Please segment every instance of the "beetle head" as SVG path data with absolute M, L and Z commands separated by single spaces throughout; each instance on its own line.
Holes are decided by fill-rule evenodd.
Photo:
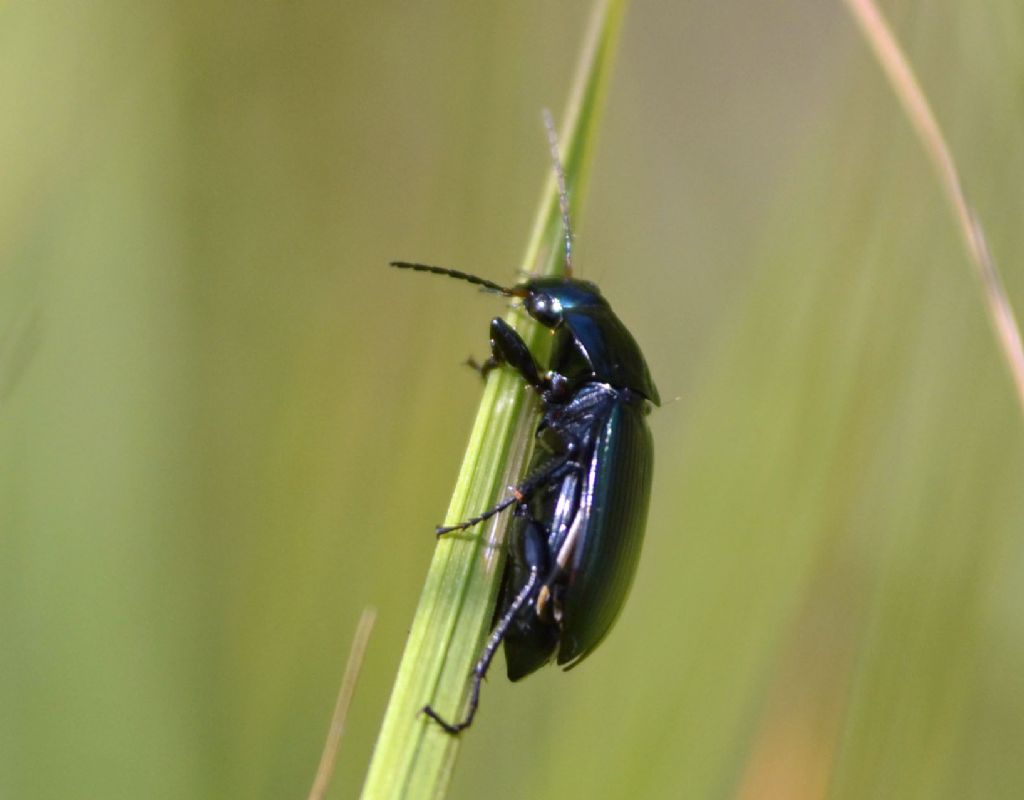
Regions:
M 596 285 L 587 281 L 567 278 L 537 278 L 514 287 L 511 294 L 522 297 L 525 309 L 529 315 L 542 325 L 553 330 L 562 324 L 565 312 L 590 307 L 607 307 L 607 303 Z

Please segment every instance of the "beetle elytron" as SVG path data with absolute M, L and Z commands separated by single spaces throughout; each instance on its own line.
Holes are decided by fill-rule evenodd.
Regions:
M 508 556 L 494 629 L 473 671 L 473 680 L 467 711 L 461 722 L 449 723 L 428 705 L 422 710 L 450 734 L 458 734 L 472 723 L 478 704 L 481 683 L 500 644 L 504 643 L 509 680 L 518 681 L 553 659 L 567 670 L 577 665 L 603 640 L 621 609 L 635 573 L 644 532 L 652 477 L 653 447 L 645 416 L 660 400 L 640 348 L 593 283 L 571 278 L 571 234 L 564 174 L 558 156 L 553 123 L 545 116 L 560 193 L 565 242 L 565 278 L 534 278 L 509 288 L 457 270 L 407 262 L 392 262 L 391 266 L 449 276 L 522 301 L 529 316 L 551 331 L 554 338 L 548 371 L 543 371 L 518 333 L 500 317 L 490 321 L 490 358 L 477 367 L 483 376 L 502 364 L 514 368 L 539 395 L 543 415 L 537 430 L 537 446 L 526 479 L 494 507 L 455 526 L 437 528 L 438 535 L 469 528 L 514 505 L 514 518 L 508 534 Z

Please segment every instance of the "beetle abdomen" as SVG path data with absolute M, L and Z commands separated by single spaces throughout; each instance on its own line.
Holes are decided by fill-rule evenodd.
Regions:
M 587 467 L 579 513 L 584 515 L 581 539 L 574 551 L 567 581 L 557 662 L 569 670 L 590 653 L 608 633 L 624 604 L 636 571 L 645 530 L 653 468 L 653 443 L 647 423 L 643 398 L 632 392 L 615 391 L 609 400 L 605 418 L 599 429 Z

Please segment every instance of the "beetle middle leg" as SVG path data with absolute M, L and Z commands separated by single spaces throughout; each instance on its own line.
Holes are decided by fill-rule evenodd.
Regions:
M 494 516 L 512 505 L 528 501 L 538 489 L 550 482 L 557 479 L 567 471 L 579 469 L 579 464 L 572 460 L 576 448 L 569 447 L 567 451 L 554 457 L 520 484 L 512 489 L 510 496 L 478 515 L 451 526 L 436 526 L 435 533 L 439 536 L 472 527 Z

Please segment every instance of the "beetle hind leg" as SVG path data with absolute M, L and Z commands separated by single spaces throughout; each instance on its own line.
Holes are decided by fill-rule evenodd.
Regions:
M 422 712 L 432 719 L 446 732 L 451 735 L 457 735 L 470 726 L 478 709 L 481 686 L 500 644 L 504 639 L 515 617 L 528 601 L 537 583 L 537 568 L 533 567 L 526 582 L 517 594 L 493 630 L 474 669 L 468 706 L 466 714 L 460 722 L 450 723 L 443 718 L 429 705 L 423 707 Z

